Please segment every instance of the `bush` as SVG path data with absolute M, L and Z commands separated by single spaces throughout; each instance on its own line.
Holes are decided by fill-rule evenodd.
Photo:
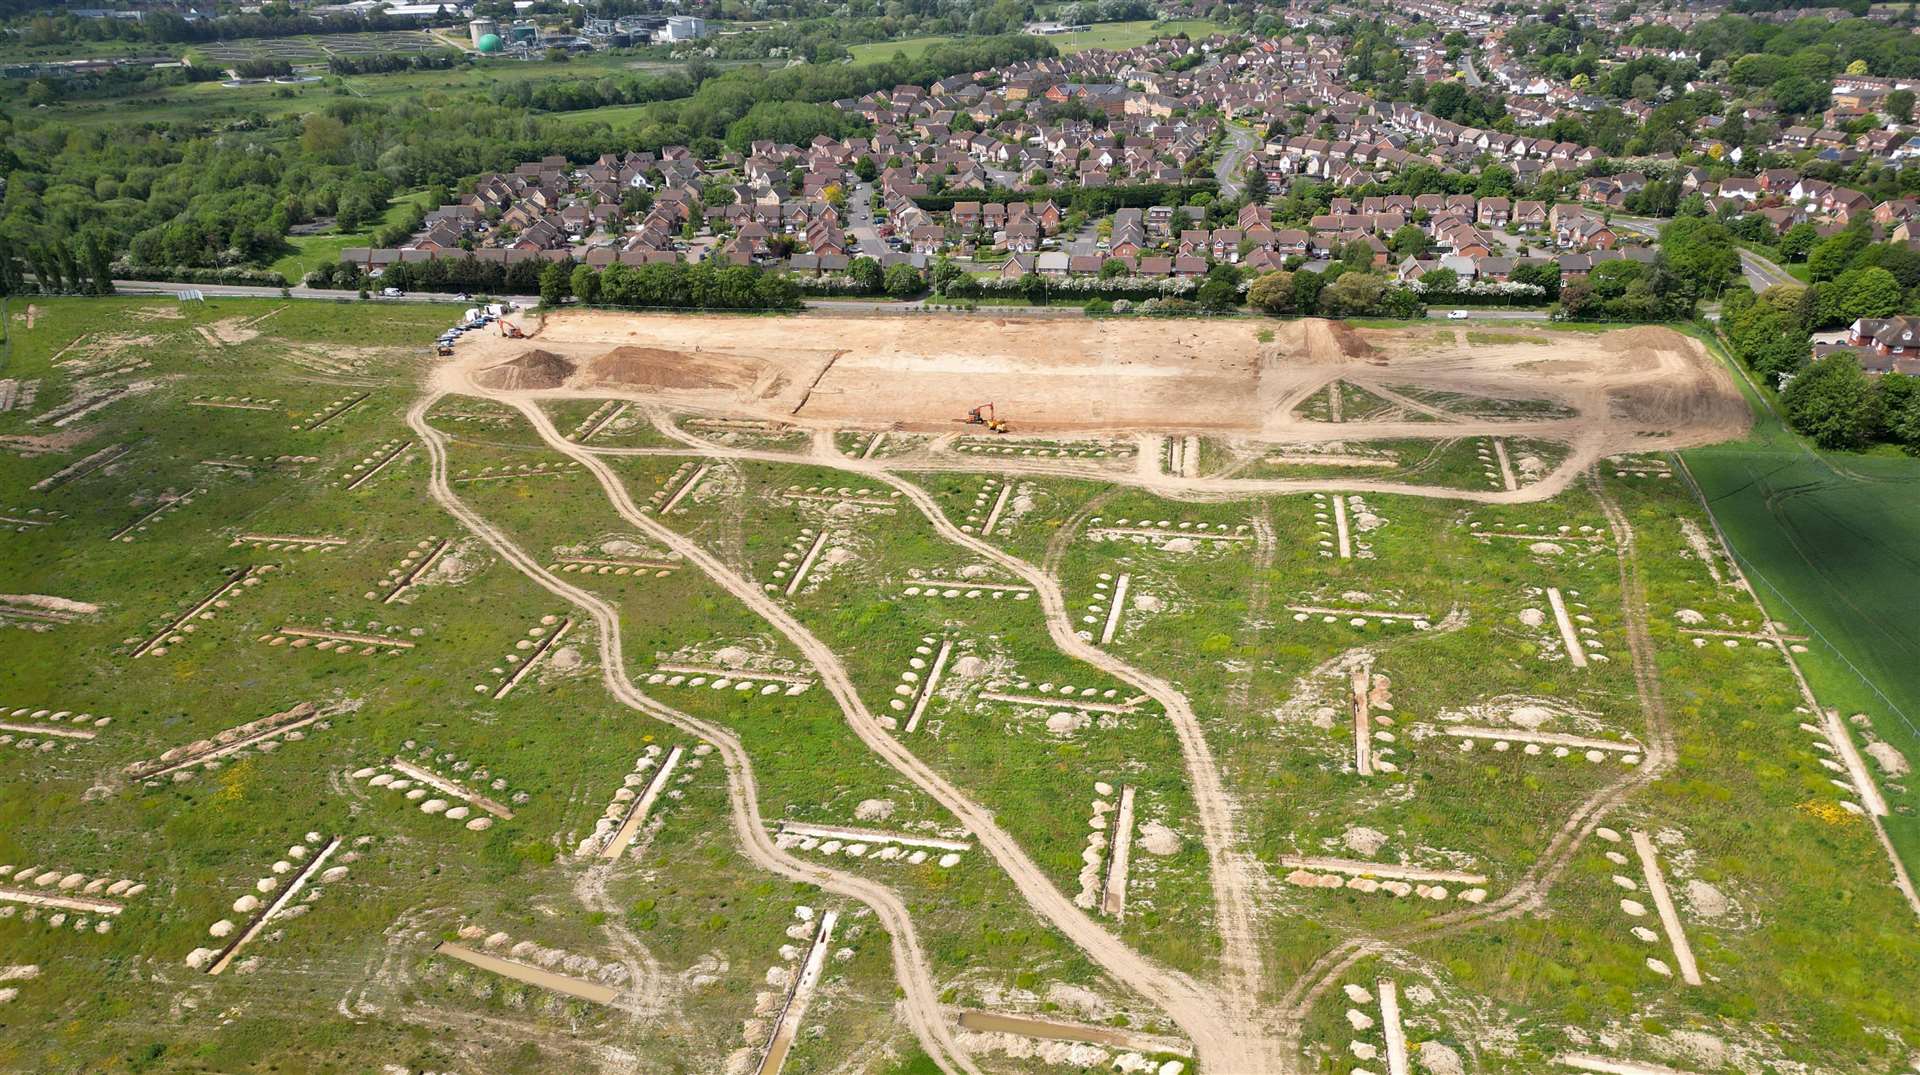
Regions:
M 1200 281 L 1188 278 L 1134 277 L 1103 278 L 1080 276 L 1045 280 L 1046 291 L 1053 298 L 1089 299 L 1093 298 L 1142 300 L 1173 297 L 1190 298 L 1196 294 Z M 963 275 L 952 280 L 942 292 L 950 298 L 1025 297 L 1028 289 L 1025 279 L 984 278 Z
M 144 266 L 136 268 L 124 263 L 115 263 L 112 268 L 113 276 L 120 279 L 147 281 L 175 281 L 194 284 L 286 287 L 289 283 L 284 276 L 277 272 L 236 268 L 215 269 L 180 266 Z

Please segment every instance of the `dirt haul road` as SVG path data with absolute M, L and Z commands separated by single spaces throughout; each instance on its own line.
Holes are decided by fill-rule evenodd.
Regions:
M 605 601 L 556 577 L 457 497 L 448 483 L 445 437 L 426 422 L 425 413 L 441 396 L 430 391 L 410 408 L 406 419 L 428 449 L 430 460 L 429 491 L 434 500 L 508 563 L 544 589 L 572 603 L 592 618 L 597 626 L 604 684 L 612 695 L 626 705 L 714 745 L 726 769 L 733 827 L 744 854 L 756 865 L 788 879 L 814 885 L 868 905 L 891 938 L 897 981 L 902 990 L 904 1015 L 921 1046 L 948 1075 L 981 1075 L 956 1042 L 939 1002 L 929 964 L 906 907 L 890 889 L 860 877 L 802 861 L 775 847 L 760 812 L 756 782 L 748 754 L 731 732 L 655 701 L 634 688 L 626 672 L 618 615 Z
M 1197 1055 L 1217 1070 L 1279 1072 L 1291 1068 L 1274 1039 L 1261 1034 L 1259 1021 L 1239 1017 L 1256 999 L 1229 1000 L 1236 994 L 1206 989 L 1188 976 L 1159 965 L 1134 951 L 1072 903 L 993 819 L 991 812 L 968 798 L 888 733 L 863 703 L 838 656 L 785 609 L 698 544 L 638 510 L 623 482 L 593 451 L 564 439 L 537 404 L 518 395 L 482 392 L 491 399 L 518 408 L 548 446 L 578 462 L 598 479 L 612 504 L 625 521 L 696 566 L 787 638 L 813 666 L 861 741 L 952 813 L 997 861 L 1036 912 L 1080 945 L 1100 967 L 1165 1011 L 1194 1041 Z M 1103 666 L 1161 692 L 1170 711 L 1179 708 L 1203 752 L 1206 748 L 1191 710 L 1176 692 L 1094 649 Z M 1239 961 L 1258 966 L 1249 897 L 1243 892 L 1235 899 L 1244 917 L 1229 935 Z M 948 537 L 966 538 L 948 523 L 923 491 L 874 467 L 871 471 L 903 491 Z M 1021 561 L 981 545 L 1051 590 L 1046 600 L 1064 616 L 1064 603 L 1057 586 Z M 1076 649 L 1089 649 L 1067 627 L 1063 630 Z M 1239 977 L 1257 982 L 1258 975 L 1242 970 Z M 1217 792 L 1216 807 L 1225 805 L 1224 792 Z M 1217 791 L 1218 772 L 1208 767 Z M 1049 612 L 1050 631 L 1057 616 Z

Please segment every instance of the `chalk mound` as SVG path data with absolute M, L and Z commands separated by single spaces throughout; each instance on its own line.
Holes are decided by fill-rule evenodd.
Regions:
M 582 370 L 582 381 L 587 384 L 644 388 L 693 390 L 745 390 L 753 387 L 769 369 L 764 361 L 751 357 L 705 352 L 689 352 L 651 347 L 621 346 L 592 359 Z
M 1718 918 L 1727 914 L 1731 907 L 1730 901 L 1717 887 L 1703 880 L 1695 879 L 1688 882 L 1685 889 L 1686 900 L 1691 910 L 1700 917 L 1710 919 Z
M 1888 776 L 1899 777 L 1907 775 L 1911 770 L 1911 766 L 1903 754 L 1889 743 L 1881 741 L 1869 744 L 1866 748 L 1866 753 L 1875 759 Z
M 1534 705 L 1522 705 L 1514 708 L 1506 714 L 1507 720 L 1517 726 L 1528 729 L 1536 729 L 1546 724 L 1555 717 L 1554 711 L 1544 706 Z
M 856 805 L 855 816 L 857 820 L 866 821 L 884 820 L 892 815 L 895 809 L 895 803 L 888 799 L 867 799 Z
M 1178 852 L 1181 846 L 1180 837 L 1168 827 L 1157 822 L 1146 822 L 1140 829 L 1140 843 L 1143 849 L 1156 856 L 1167 856 Z
M 54 596 L 37 594 L 0 594 L 0 603 L 31 607 L 50 611 L 80 615 L 91 614 L 100 611 L 96 604 Z
M 1377 853 L 1388 840 L 1387 835 L 1375 829 L 1355 826 L 1348 829 L 1342 836 L 1343 846 L 1354 853 L 1370 857 Z
M 1434 1041 L 1428 1041 L 1418 1044 L 1416 1056 L 1421 1068 L 1432 1075 L 1463 1075 L 1464 1069 L 1462 1059 L 1454 1049 L 1442 1043 Z

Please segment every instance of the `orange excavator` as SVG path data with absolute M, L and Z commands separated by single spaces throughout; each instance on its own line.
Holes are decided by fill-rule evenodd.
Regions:
M 517 324 L 508 321 L 503 318 L 499 322 L 502 336 L 515 339 L 525 339 L 524 333 Z
M 1008 426 L 1005 422 L 997 419 L 994 404 L 990 401 L 969 409 L 967 417 L 963 421 L 967 424 L 982 425 L 994 433 L 1004 433 L 1008 431 Z

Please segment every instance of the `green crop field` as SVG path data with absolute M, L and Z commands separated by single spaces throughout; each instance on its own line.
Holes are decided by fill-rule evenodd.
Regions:
M 1848 715 L 1865 714 L 1876 731 L 1911 757 L 1920 751 L 1920 632 L 1914 629 L 1913 612 L 1920 579 L 1920 460 L 1899 456 L 1830 454 L 1816 451 L 1784 427 L 1770 399 L 1744 384 L 1755 405 L 1756 427 L 1746 440 L 1686 452 L 1685 462 L 1769 614 L 1810 638 L 1802 663 L 1820 698 Z M 1899 810 L 1888 825 L 1911 868 L 1920 868 L 1920 798 L 1897 786 Z
M 1351 435 L 1330 441 L 1333 396 L 1304 382 L 1279 416 L 1325 438 L 1304 446 L 1209 434 L 828 426 L 609 385 L 489 387 L 470 370 L 509 354 L 517 376 L 541 365 L 508 339 L 465 339 L 451 364 L 429 355 L 445 306 L 123 296 L 9 302 L 0 381 L 0 1071 L 930 1073 L 1381 1071 L 1404 1047 L 1413 1072 L 1546 1073 L 1581 1057 L 1699 1074 L 1904 1071 L 1920 1042 L 1920 935 L 1874 826 L 1911 846 L 1911 795 L 1887 765 L 1920 749 L 1894 725 L 1914 701 L 1900 601 L 1914 590 L 1909 462 L 1812 458 L 1765 420 L 1744 444 L 1601 457 L 1560 404 L 1425 383 L 1413 367 L 1328 366 Z M 1821 703 L 1873 718 L 1840 731 L 1894 811 L 1882 820 L 1803 698 L 1789 659 L 1805 667 Z M 1716 518 L 1769 608 L 1736 584 Z M 567 349 L 563 314 L 525 347 Z

